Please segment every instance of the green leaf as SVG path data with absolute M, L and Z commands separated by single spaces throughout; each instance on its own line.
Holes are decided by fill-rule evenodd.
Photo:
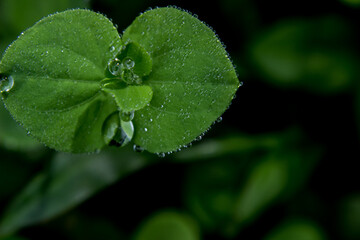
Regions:
M 148 104 L 149 104 L 152 98 L 153 94 L 153 93 L 152 89 L 148 86 L 144 85 L 138 86 L 131 86 L 131 85 L 126 87 L 117 89 L 110 89 L 104 88 L 104 91 L 107 92 L 113 96 L 116 102 L 116 103 L 123 112 L 129 112 L 139 110 L 143 108 Z
M 185 183 L 186 204 L 202 225 L 207 231 L 215 231 L 227 237 L 233 237 L 254 221 L 273 204 L 280 201 L 286 201 L 301 189 L 314 168 L 322 152 L 320 148 L 315 146 L 302 136 L 297 129 L 291 129 L 283 133 L 254 136 L 237 136 L 221 139 L 204 141 L 182 153 L 175 154 L 175 161 L 193 160 L 201 155 L 203 162 L 193 162 L 189 169 Z
M 251 220 L 258 215 L 261 210 L 276 199 L 284 190 L 289 179 L 290 181 L 287 170 L 287 162 L 278 158 L 278 156 L 269 156 L 266 160 L 258 164 L 252 171 L 246 183 L 237 200 L 235 211 L 235 217 L 237 222 L 244 224 Z
M 341 201 L 339 211 L 339 216 L 337 219 L 337 225 L 338 225 L 342 235 L 343 239 L 351 239 L 355 240 L 360 238 L 360 228 L 359 230 L 360 222 L 360 193 L 355 193 L 357 194 L 352 194 L 348 196 L 347 196 Z
M 179 213 L 175 211 L 163 211 L 157 213 L 146 220 L 138 230 L 137 234 L 135 236 L 134 240 L 199 240 L 199 231 L 196 222 L 188 216 L 184 214 Z
M 352 7 L 359 7 L 360 5 L 360 0 L 339 0 L 340 2 L 344 2 L 343 3 Z
M 0 64 L 0 72 L 14 79 L 14 85 L 3 97 L 7 108 L 16 120 L 22 124 L 31 134 L 47 145 L 60 151 L 75 152 L 92 152 L 105 146 L 101 131 L 104 120 L 113 112 L 118 109 L 114 101 L 102 92 L 100 86 L 100 81 L 104 79 L 108 61 L 114 57 L 115 53 L 111 49 L 120 49 L 121 43 L 117 30 L 109 20 L 100 14 L 85 10 L 72 10 L 46 17 L 26 31 L 8 48 Z
M 124 33 L 122 42 L 113 24 L 102 15 L 87 10 L 74 10 L 52 15 L 40 21 L 21 35 L 7 50 L 0 64 L 1 90 L 6 107 L 17 121 L 23 125 L 31 134 L 50 147 L 67 152 L 93 152 L 112 142 L 108 137 L 112 135 L 119 146 L 123 136 L 127 135 L 127 143 L 134 134 L 134 143 L 142 148 L 154 153 L 174 151 L 189 143 L 208 129 L 212 124 L 228 107 L 239 85 L 236 74 L 224 48 L 212 30 L 200 21 L 186 12 L 173 8 L 160 8 L 143 13 Z M 106 122 L 113 113 L 129 113 L 136 111 L 133 122 L 128 124 L 125 135 L 112 124 Z M 130 125 L 134 125 L 134 133 L 130 133 Z
M 234 68 L 223 46 L 213 31 L 198 19 L 186 12 L 178 9 L 170 8 L 160 8 L 148 11 L 139 16 L 125 31 L 123 35 L 123 42 L 135 42 L 145 49 L 152 59 L 152 71 L 144 80 L 144 84 L 149 85 L 153 91 L 153 97 L 149 105 L 135 113 L 134 119 L 135 133 L 133 142 L 151 152 L 164 152 L 173 151 L 189 143 L 208 129 L 214 121 L 222 115 L 229 105 L 239 85 Z
M 73 208 L 87 199 L 103 188 L 113 183 L 123 177 L 151 163 L 150 159 L 145 159 L 142 155 L 134 153 L 131 149 L 125 149 L 119 153 L 114 153 L 104 152 L 100 154 L 88 155 L 72 155 L 59 152 L 51 162 L 48 170 L 36 176 L 15 199 L 4 214 L 0 222 L 0 236 L 8 234 L 17 230 L 22 227 L 38 223 L 56 216 L 67 210 Z
M 130 62 L 134 65 L 130 67 L 133 68 L 134 73 L 141 77 L 148 75 L 151 72 L 152 68 L 152 60 L 150 56 L 146 51 L 145 49 L 141 47 L 138 43 L 132 42 L 128 42 L 130 43 L 126 43 L 126 47 L 120 53 L 117 57 L 118 59 L 122 61 L 131 59 L 134 62 Z M 125 64 L 126 66 L 126 61 Z
M 348 23 L 339 18 L 329 17 L 324 17 L 319 19 L 297 20 L 279 22 L 260 35 L 250 46 L 250 56 L 258 72 L 264 79 L 275 85 L 285 88 L 298 88 L 313 92 L 326 94 L 337 93 L 347 90 L 351 87 L 359 74 L 358 68 L 359 62 L 358 58 L 353 54 L 352 46 L 355 46 L 352 40 L 355 39 L 351 34 L 352 30 Z
M 293 220 L 291 221 L 285 222 L 285 223 L 278 227 L 274 230 L 266 237 L 265 236 L 265 240 L 287 240 L 291 239 L 292 240 L 324 240 L 326 239 L 321 229 L 313 223 L 309 221 L 301 220 Z

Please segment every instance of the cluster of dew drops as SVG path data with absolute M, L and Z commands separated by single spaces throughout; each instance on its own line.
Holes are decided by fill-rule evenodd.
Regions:
M 134 73 L 135 62 L 132 58 L 128 57 L 123 58 L 125 59 L 120 60 L 120 59 L 116 57 L 108 62 L 108 69 L 111 74 L 115 77 L 117 77 L 124 81 L 125 83 L 130 84 L 136 84 L 138 85 L 142 83 L 142 81 L 140 77 Z M 111 46 L 110 49 L 112 52 L 116 50 L 114 46 Z M 120 49 L 120 53 L 122 50 L 124 49 Z
M 132 58 L 128 57 L 123 58 L 122 60 L 116 57 L 108 62 L 108 70 L 115 78 L 123 81 L 128 84 L 136 84 L 138 85 L 142 83 L 141 78 L 134 73 L 135 62 Z M 118 128 L 121 132 L 119 141 L 115 141 L 113 145 L 120 146 L 124 146 L 131 141 L 131 137 L 129 137 L 127 133 L 123 130 L 121 126 Z M 121 111 L 121 109 L 119 109 L 121 121 L 126 122 L 130 122 L 130 125 L 132 125 L 131 121 L 133 120 L 134 116 L 134 111 L 128 112 Z M 145 150 L 141 146 L 134 145 L 133 149 L 137 152 L 141 152 Z M 111 46 L 110 49 L 111 52 L 113 52 L 117 49 L 113 46 Z M 122 50 L 124 49 L 120 49 L 119 54 Z M 106 82 L 104 86 L 105 88 L 107 83 Z M 133 130 L 133 125 L 132 128 Z

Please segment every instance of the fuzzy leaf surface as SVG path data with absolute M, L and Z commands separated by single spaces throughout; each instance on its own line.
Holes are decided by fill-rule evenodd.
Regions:
M 201 21 L 187 12 L 174 8 L 168 8 L 160 8 L 148 11 L 138 17 L 125 31 L 123 37 L 123 42 L 136 42 L 148 52 L 152 59 L 152 73 L 144 80 L 144 84 L 149 85 L 153 91 L 153 97 L 149 105 L 137 112 L 134 119 L 135 130 L 134 143 L 151 152 L 166 152 L 175 150 L 191 142 L 208 129 L 215 120 L 222 115 L 229 105 L 239 85 L 234 68 L 222 44 L 213 31 Z
M 102 15 L 86 10 L 70 10 L 44 18 L 26 31 L 8 48 L 0 64 L 0 73 L 7 76 L 11 76 L 14 80 L 14 86 L 4 98 L 4 102 L 7 108 L 16 120 L 22 124 L 31 134 L 47 145 L 60 151 L 71 152 L 92 152 L 104 146 L 104 141 L 101 135 L 102 125 L 106 117 L 117 109 L 115 102 L 101 91 L 100 83 L 105 77 L 105 72 L 109 59 L 114 58 L 114 53 L 108 49 L 112 46 L 118 50 L 121 46 L 121 40 L 116 29 L 110 21 Z

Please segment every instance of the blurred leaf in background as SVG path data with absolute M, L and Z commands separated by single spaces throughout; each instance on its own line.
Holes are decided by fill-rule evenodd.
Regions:
M 360 0 L 338 0 L 349 6 L 354 7 L 359 7 L 360 5 Z
M 311 19 L 284 20 L 272 26 L 255 40 L 250 48 L 250 57 L 259 73 L 264 79 L 277 86 L 284 88 L 297 88 L 304 89 L 311 92 L 327 94 L 343 92 L 354 86 L 354 82 L 359 76 L 359 62 L 357 57 L 352 50 L 355 47 L 352 27 L 346 21 L 339 17 L 330 16 Z
M 199 230 L 196 222 L 189 216 L 179 212 L 172 210 L 164 210 L 154 214 L 142 223 L 135 235 L 134 240 L 200 240 Z
M 10 205 L 0 221 L 0 236 L 14 232 L 20 228 L 28 225 L 32 225 L 52 218 L 76 206 L 93 195 L 100 190 L 132 172 L 138 170 L 151 162 L 141 155 L 129 150 L 124 149 L 120 153 L 114 153 L 104 152 L 100 154 L 88 155 L 75 155 L 58 153 L 49 164 L 49 168 L 35 177 L 28 185 L 15 199 Z
M 339 213 L 338 223 L 339 229 L 343 238 L 343 239 L 347 239 L 351 240 L 360 239 L 360 194 L 355 194 L 345 198 L 340 204 Z
M 320 229 L 317 225 L 310 221 L 302 220 L 288 220 L 273 230 L 264 240 L 323 240 L 327 239 L 324 234 L 322 229 Z
M 250 144 L 244 144 L 235 140 L 233 144 L 240 143 L 237 149 L 244 150 L 237 155 L 230 155 L 225 159 L 219 159 L 215 158 L 211 161 L 195 163 L 189 169 L 184 188 L 185 192 L 185 201 L 189 209 L 197 218 L 205 230 L 209 232 L 215 231 L 227 236 L 235 236 L 244 228 L 254 221 L 267 209 L 277 201 L 289 200 L 306 182 L 321 154 L 321 148 L 309 145 L 297 130 L 292 130 L 278 135 L 277 144 L 264 144 L 263 140 L 270 138 L 266 136 L 258 136 L 258 141 L 253 141 L 254 136 L 249 137 L 249 142 L 258 143 L 257 148 Z M 222 141 L 229 143 L 228 139 L 223 140 L 212 140 L 212 148 L 207 148 L 215 157 L 214 148 L 222 152 L 222 157 L 227 155 L 223 152 L 224 148 L 216 147 L 216 145 L 223 146 Z M 190 150 L 196 152 L 200 150 L 202 144 L 206 146 L 208 142 L 202 143 Z M 245 152 L 244 146 L 250 146 Z M 179 153 L 179 156 L 184 156 L 184 153 Z

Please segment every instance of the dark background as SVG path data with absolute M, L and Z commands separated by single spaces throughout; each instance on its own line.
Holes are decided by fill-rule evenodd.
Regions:
M 95 156 L 79 155 L 63 155 L 40 145 L 27 136 L 13 121 L 6 111 L 0 106 L 0 218 L 0 239 L 64 239 L 160 239 L 157 234 L 162 231 L 166 239 L 215 239 L 360 239 L 360 179 L 357 164 L 359 160 L 359 50 L 360 0 L 301 1 L 220 0 L 211 2 L 191 1 L 100 0 L 84 1 L 0 0 L 0 46 L 1 52 L 24 30 L 46 15 L 69 8 L 86 7 L 104 14 L 114 21 L 121 33 L 140 13 L 152 8 L 173 5 L 189 11 L 214 29 L 226 47 L 243 85 L 238 91 L 229 109 L 224 113 L 222 122 L 218 123 L 198 142 L 189 148 L 162 158 L 146 153 L 134 153 L 130 147 L 122 149 L 110 148 Z M 95 174 L 85 170 L 105 158 L 112 162 L 125 162 L 113 179 L 106 178 L 111 173 Z M 89 191 L 82 199 L 76 200 L 56 210 L 53 204 L 66 198 L 68 191 L 71 196 L 83 190 L 85 185 Z M 43 182 L 32 190 L 33 179 L 45 176 Z M 165 220 L 157 226 L 150 224 L 158 215 Z M 59 170 L 53 166 L 63 161 L 68 165 Z M 69 169 L 79 173 L 76 177 L 68 175 Z M 47 207 L 28 211 L 34 205 Z M 1 232 L 8 225 L 12 225 L 11 230 Z M 93 179 L 105 182 L 100 187 Z M 62 188 L 51 188 L 59 182 Z M 25 198 L 23 191 L 31 191 Z M 136 161 L 137 167 L 128 167 Z M 48 189 L 55 189 L 50 195 Z M 73 181 L 82 183 L 72 185 Z

